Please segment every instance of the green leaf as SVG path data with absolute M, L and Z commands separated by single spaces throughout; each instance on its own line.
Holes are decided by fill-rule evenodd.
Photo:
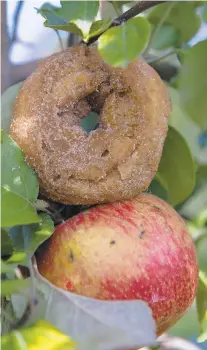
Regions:
M 179 40 L 180 35 L 178 30 L 170 24 L 164 24 L 155 34 L 155 35 L 152 34 L 151 48 L 155 49 L 156 50 L 161 50 L 174 46 L 176 46 Z
M 200 343 L 207 341 L 207 330 L 203 332 L 202 331 L 199 337 L 197 338 L 197 342 Z
M 1 198 L 2 212 L 1 225 L 4 227 L 10 227 L 16 225 L 35 223 L 39 222 L 39 218 L 36 211 L 35 207 L 27 200 L 19 195 L 11 191 L 10 188 L 4 187 L 2 187 L 1 192 Z
M 205 5 L 203 11 L 202 16 L 204 21 L 207 23 L 207 5 Z
M 4 228 L 1 228 L 1 256 L 4 256 L 9 255 L 13 252 L 13 248 L 14 248 L 10 237 L 9 236 L 8 229 Z
M 115 10 L 117 15 L 121 15 L 123 12 L 122 6 L 128 3 L 132 2 L 132 0 L 130 1 L 109 1 L 113 6 Z
M 198 167 L 197 172 L 197 177 L 199 178 L 199 182 L 203 184 L 205 184 L 207 179 L 207 164 L 203 165 L 202 165 Z
M 62 7 L 61 14 L 63 15 L 64 19 L 68 21 L 73 23 L 81 30 L 83 38 L 86 38 L 88 36 L 92 23 L 94 20 L 98 12 L 99 6 L 99 1 L 89 1 L 85 0 L 87 1 L 62 1 L 60 2 Z
M 46 321 L 40 320 L 34 325 L 29 327 L 25 327 L 19 330 L 16 330 L 3 336 L 1 344 L 3 350 L 18 350 L 16 349 L 23 350 L 27 349 L 36 350 L 42 349 L 49 350 L 74 350 L 77 348 L 76 343 L 72 341 L 69 337 L 62 333 Z
M 44 23 L 44 26 L 47 27 L 51 28 L 55 30 L 61 30 L 73 33 L 75 33 L 81 36 L 81 32 L 80 30 L 75 24 L 71 23 L 64 18 L 65 17 L 62 8 L 58 8 L 48 3 L 46 3 L 39 9 L 37 9 L 37 12 L 43 16 L 46 20 Z
M 99 6 L 99 1 L 60 1 L 61 5 L 61 8 L 58 8 L 52 5 L 47 3 L 42 6 L 38 11 L 46 20 L 44 23 L 44 26 L 52 28 L 52 29 L 61 30 L 78 34 L 84 38 L 88 37 L 89 32 L 92 24 L 98 12 Z
M 197 124 L 190 118 L 181 105 L 181 98 L 178 90 L 168 86 L 168 89 L 170 96 L 172 104 L 172 110 L 171 114 L 169 118 L 169 125 L 173 126 L 177 131 L 179 131 L 186 140 L 187 141 L 193 155 L 193 156 L 199 164 L 207 164 L 207 153 L 205 148 L 202 149 L 199 145 L 198 140 L 201 130 Z
M 13 251 L 13 254 L 6 260 L 6 264 L 10 265 L 8 266 L 13 265 L 22 264 L 22 262 L 26 261 L 27 257 L 26 252 L 23 251 L 19 252 Z
M 194 242 L 197 248 L 200 244 L 202 240 L 205 245 L 205 241 L 207 238 L 207 209 L 203 209 L 195 218 L 194 220 L 185 220 L 189 231 L 192 236 Z M 198 256 L 198 252 L 197 250 L 197 254 Z M 199 263 L 199 267 L 201 267 L 200 265 Z
M 105 23 L 109 21 L 112 21 L 113 19 L 117 18 L 117 12 L 114 7 L 112 3 L 108 1 L 105 1 L 104 6 L 102 6 L 101 11 L 101 18 Z
M 183 58 L 183 64 L 181 68 L 180 75 L 180 80 L 179 84 L 181 99 L 183 106 L 188 114 L 200 127 L 204 128 L 206 124 L 207 98 L 206 99 L 207 83 L 207 71 L 206 67 L 207 57 L 207 40 L 205 40 L 200 42 L 190 49 L 189 49 L 187 53 Z
M 164 24 L 169 24 L 173 25 L 176 30 L 180 33 L 180 37 L 177 43 L 179 45 L 190 40 L 198 31 L 201 23 L 199 15 L 196 14 L 195 8 L 194 1 L 181 1 L 175 3 L 166 19 L 165 19 Z M 149 21 L 156 26 L 160 22 L 162 18 L 165 18 L 167 11 L 171 3 L 164 3 L 166 4 L 161 4 L 153 8 L 148 17 Z M 159 31 L 158 34 L 159 36 Z
M 202 6 L 205 1 L 206 0 L 200 0 L 202 1 L 196 0 L 194 1 L 193 1 L 195 9 L 196 8 Z
M 23 279 L 21 280 L 7 280 L 1 281 L 1 295 L 4 296 L 13 294 L 17 294 L 21 293 L 24 289 L 29 287 L 31 282 L 31 280 L 27 279 Z
M 156 178 L 161 184 L 168 192 L 168 200 L 172 205 L 176 205 L 185 200 L 189 196 L 193 189 L 195 184 L 195 165 L 188 145 L 185 140 L 180 133 L 170 126 L 168 132 L 165 142 L 163 150 L 162 156 Z
M 91 26 L 90 31 L 85 41 L 87 42 L 89 39 L 97 35 L 101 35 L 100 34 L 108 29 L 112 21 L 110 20 L 109 20 L 106 22 L 102 20 L 96 20 L 98 21 L 94 21 Z
M 38 184 L 36 176 L 33 170 L 26 164 L 23 152 L 21 150 L 17 144 L 2 130 L 1 133 L 1 157 L 2 175 L 1 181 L 2 189 L 1 194 L 2 198 L 2 226 L 6 227 L 10 227 L 14 225 L 27 224 L 39 222 L 39 219 L 35 207 L 31 204 L 36 200 L 38 193 Z
M 193 195 L 194 196 L 190 197 L 181 209 L 180 212 L 181 214 L 191 218 L 195 218 L 196 214 L 197 216 L 201 210 L 207 206 L 207 185 L 205 184 L 204 184 L 200 186 Z
M 13 106 L 18 92 L 21 86 L 22 86 L 22 82 L 19 83 L 9 87 L 2 95 L 1 98 L 1 126 L 4 131 L 8 133 L 11 122 L 13 110 Z
M 39 224 L 19 226 L 12 227 L 9 231 L 10 236 L 16 252 L 20 252 L 24 253 L 25 251 L 25 255 L 19 256 L 24 259 L 21 261 L 21 265 L 27 263 L 27 259 L 31 258 L 38 247 L 40 245 L 47 239 L 49 238 L 54 231 L 54 224 L 51 218 L 46 214 L 42 213 L 39 215 L 41 220 Z
M 198 319 L 200 324 L 200 331 L 202 335 L 206 333 L 207 331 L 207 277 L 203 271 L 200 271 L 199 274 L 199 281 L 196 298 L 196 302 L 198 315 Z M 204 340 L 202 339 L 201 339 L 202 341 Z
M 148 189 L 148 192 L 153 194 L 166 201 L 168 200 L 168 194 L 167 190 L 163 187 L 159 181 L 155 179 L 153 179 Z
M 98 41 L 98 49 L 105 62 L 113 66 L 120 66 L 124 68 L 133 60 L 144 50 L 147 45 L 149 39 L 150 31 L 150 26 L 148 22 L 145 18 L 141 17 L 137 17 L 130 20 L 124 24 L 120 26 L 111 28 L 101 35 Z
M 16 266 L 16 265 L 9 264 L 5 263 L 2 259 L 1 261 L 1 273 L 13 273 Z
M 25 157 L 23 153 L 17 144 L 7 135 L 2 130 L 1 135 L 1 148 L 2 156 L 1 160 L 2 170 L 2 174 L 1 184 L 12 192 L 17 194 L 32 202 L 34 202 L 37 198 L 39 189 L 36 175 L 29 165 L 27 165 L 25 161 Z
M 113 4 L 115 3 L 120 7 L 124 5 L 125 4 L 132 2 L 134 0 L 128 1 L 123 1 L 125 0 L 121 1 L 123 0 L 119 1 L 108 1 Z
M 195 221 L 198 226 L 198 227 L 202 228 L 207 227 L 207 208 L 205 209 L 203 209 L 197 216 L 195 220 Z M 207 234 L 207 231 L 206 232 Z

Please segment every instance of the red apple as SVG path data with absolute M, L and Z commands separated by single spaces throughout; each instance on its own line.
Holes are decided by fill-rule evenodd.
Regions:
M 170 205 L 153 195 L 147 194 L 141 194 L 134 199 L 97 206 L 79 214 L 57 227 L 54 234 L 43 248 L 37 259 L 39 272 L 47 279 L 60 288 L 82 295 L 94 298 L 108 300 L 123 300 L 140 299 L 147 302 L 152 310 L 157 326 L 157 335 L 161 334 L 178 321 L 192 303 L 196 293 L 198 274 L 197 260 L 195 247 L 182 219 Z

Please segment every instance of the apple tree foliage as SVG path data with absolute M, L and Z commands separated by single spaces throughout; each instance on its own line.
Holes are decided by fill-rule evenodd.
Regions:
M 207 3 L 202 1 L 166 2 L 150 7 L 139 7 L 137 2 L 121 1 L 105 1 L 101 9 L 98 1 L 60 1 L 60 8 L 47 3 L 37 10 L 37 15 L 42 15 L 45 20 L 44 25 L 57 31 L 62 30 L 74 34 L 88 45 L 95 42 L 104 61 L 113 66 L 125 67 L 135 58 L 141 56 L 160 74 L 168 89 L 172 103 L 172 111 L 169 121 L 169 128 L 158 170 L 148 190 L 167 201 L 184 217 L 197 247 L 200 271 L 199 282 L 195 304 L 190 311 L 198 321 L 196 335 L 202 343 L 207 337 L 207 180 L 207 40 L 198 40 L 195 45 L 191 45 L 191 41 L 197 34 L 201 25 L 207 22 Z M 6 90 L 2 97 L 1 163 L 2 167 L 1 190 L 1 252 L 2 345 L 2 349 L 30 349 L 31 343 L 34 349 L 48 348 L 65 349 L 116 349 L 124 345 L 129 348 L 134 346 L 155 345 L 155 325 L 147 305 L 140 301 L 121 302 L 117 304 L 110 302 L 104 303 L 88 298 L 78 297 L 54 287 L 40 276 L 36 270 L 33 255 L 36 250 L 54 231 L 54 225 L 61 209 L 63 219 L 70 217 L 74 211 L 69 206 L 56 208 L 38 198 L 39 188 L 37 176 L 25 161 L 25 156 L 19 147 L 8 135 L 8 129 L 11 121 L 13 104 L 22 82 Z M 86 131 L 94 127 L 94 116 L 90 116 L 84 120 Z M 24 278 L 20 265 L 30 270 L 30 278 Z M 117 316 L 121 314 L 127 313 L 128 321 Z M 174 335 L 179 329 L 176 325 Z

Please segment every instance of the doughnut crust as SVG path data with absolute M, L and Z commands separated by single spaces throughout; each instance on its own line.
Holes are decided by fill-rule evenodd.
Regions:
M 111 67 L 102 60 L 96 48 L 88 48 L 84 43 L 55 54 L 41 62 L 38 68 L 24 83 L 17 97 L 13 113 L 13 118 L 10 130 L 10 135 L 22 149 L 26 155 L 26 160 L 37 172 L 40 184 L 40 192 L 46 196 L 56 201 L 67 204 L 92 204 L 110 202 L 123 199 L 128 199 L 147 189 L 158 168 L 167 131 L 168 120 L 171 110 L 171 105 L 166 87 L 156 72 L 148 64 L 141 60 L 135 60 L 125 69 Z M 83 130 L 80 125 L 80 118 L 86 117 L 92 111 L 96 111 L 100 116 L 99 128 L 88 133 Z

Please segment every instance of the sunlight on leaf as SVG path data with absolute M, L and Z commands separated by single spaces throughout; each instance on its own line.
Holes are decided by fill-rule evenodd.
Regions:
M 90 28 L 98 12 L 99 6 L 99 1 L 61 1 L 62 11 L 63 14 L 67 20 L 73 23 L 81 30 L 83 38 L 85 38 L 89 35 Z
M 1 189 L 2 203 L 2 226 L 7 227 L 15 225 L 35 223 L 40 221 L 35 208 L 32 203 L 36 200 L 39 189 L 37 178 L 33 170 L 26 164 L 24 155 L 20 148 L 2 129 L 1 132 L 1 162 L 2 168 L 1 179 L 2 191 Z
M 36 223 L 38 223 L 40 220 L 35 208 L 29 201 L 17 194 L 13 192 L 10 189 L 3 187 L 1 189 L 2 212 L 1 213 L 2 217 L 1 218 L 1 223 L 2 227 L 10 227 L 16 225 Z
M 90 31 L 85 41 L 87 42 L 89 39 L 97 35 L 99 35 L 103 32 L 108 29 L 111 23 L 111 20 L 109 20 L 106 22 L 102 20 L 98 20 L 94 22 L 93 22 L 91 26 Z
M 126 68 L 129 63 L 141 54 L 146 47 L 149 39 L 150 31 L 150 26 L 148 22 L 145 18 L 141 17 L 137 17 L 130 20 L 124 24 L 118 27 L 111 28 L 101 35 L 98 41 L 98 49 L 101 55 L 105 62 L 114 66 L 120 66 Z
M 60 1 L 61 5 L 61 8 L 58 8 L 48 3 L 44 4 L 41 8 L 36 11 L 40 14 L 47 20 L 44 23 L 45 26 L 58 30 L 62 30 L 78 34 L 85 38 L 88 36 L 91 26 L 98 12 L 99 6 L 99 1 Z
M 26 280 L 22 279 L 23 280 L 7 280 L 1 281 L 1 295 L 4 296 L 14 294 L 18 294 L 22 292 L 22 291 L 30 286 L 31 282 L 31 280 L 27 279 Z
M 25 161 L 25 157 L 22 151 L 18 145 L 12 140 L 10 136 L 6 135 L 2 129 L 1 134 L 1 138 L 2 172 L 2 178 L 1 183 L 3 187 L 7 187 L 11 191 L 15 193 L 32 202 L 37 199 L 39 189 L 36 175 L 29 165 Z
M 19 264 L 23 262 L 21 261 L 25 261 L 27 257 L 26 253 L 23 251 L 19 252 L 13 251 L 12 255 L 6 260 L 6 264 Z
M 73 350 L 77 349 L 76 343 L 72 341 L 69 337 L 62 333 L 49 323 L 43 320 L 40 320 L 35 324 L 29 327 L 25 327 L 7 334 L 2 337 L 2 343 L 1 341 L 2 350 L 14 350 L 18 349 L 23 350 L 27 349 L 30 350 L 38 350 L 42 349 L 47 350 Z

